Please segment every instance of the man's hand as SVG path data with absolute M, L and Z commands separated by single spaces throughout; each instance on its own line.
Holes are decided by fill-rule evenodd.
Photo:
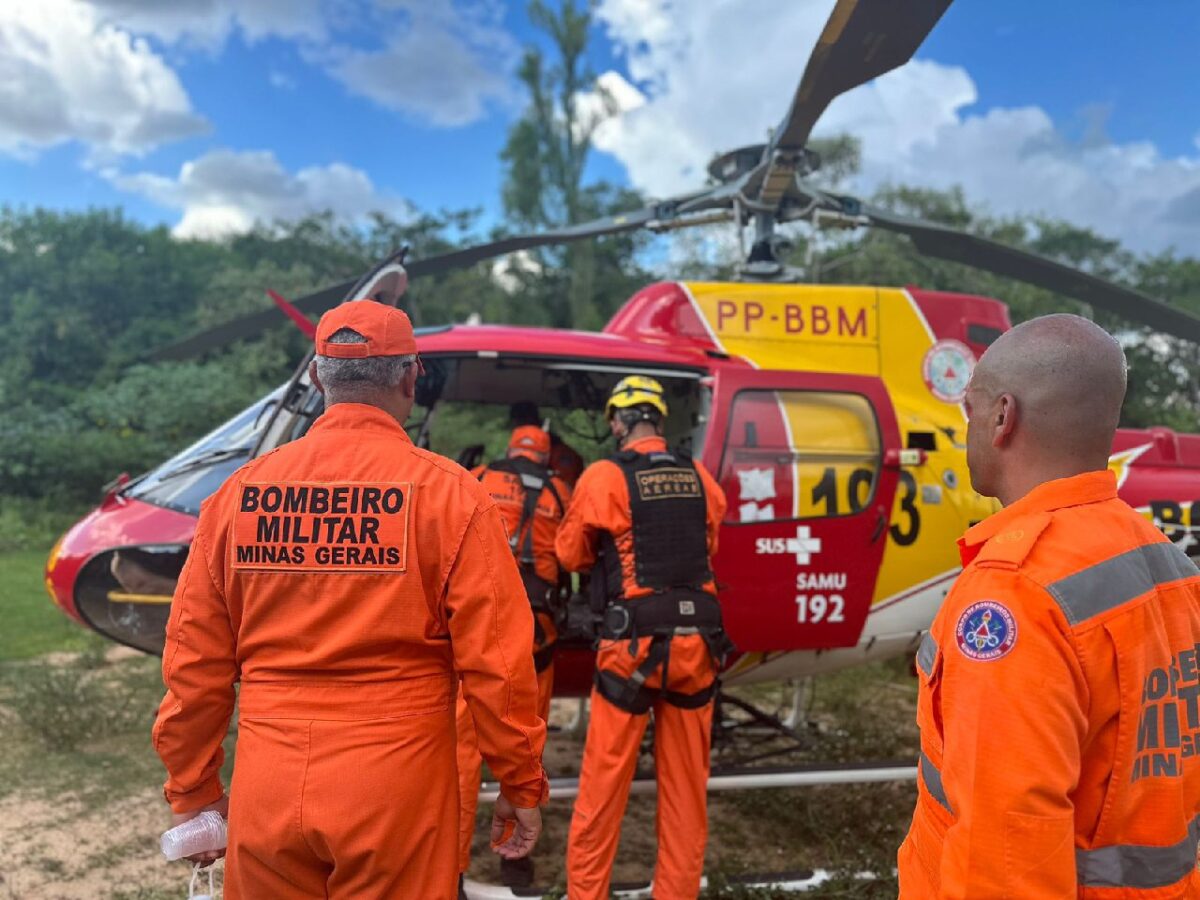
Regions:
M 227 819 L 229 802 L 227 795 L 223 795 L 218 801 L 198 809 L 183 813 L 172 813 L 172 827 L 180 825 L 198 816 L 203 812 L 211 810 L 217 811 L 222 817 Z M 224 849 L 205 852 L 186 857 L 187 860 L 205 867 L 224 857 L 226 852 Z
M 542 820 L 539 808 L 516 808 L 502 795 L 496 800 L 491 830 L 491 842 L 493 850 L 505 859 L 517 859 L 525 857 L 532 851 L 542 830 Z

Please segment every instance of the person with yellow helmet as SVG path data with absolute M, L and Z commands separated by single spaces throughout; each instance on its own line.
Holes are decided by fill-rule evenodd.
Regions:
M 716 677 L 729 646 L 723 630 L 711 564 L 727 500 L 711 474 L 685 452 L 669 450 L 662 434 L 668 407 L 663 386 L 653 378 L 632 374 L 616 384 L 605 409 L 620 452 L 585 469 L 554 543 L 560 562 L 570 571 L 591 571 L 592 610 L 602 613 L 589 727 L 568 843 L 567 886 L 569 900 L 607 898 L 622 818 L 650 710 L 654 713 L 658 789 L 658 851 L 653 894 L 659 900 L 694 898 L 699 893 L 707 833 L 706 789 Z

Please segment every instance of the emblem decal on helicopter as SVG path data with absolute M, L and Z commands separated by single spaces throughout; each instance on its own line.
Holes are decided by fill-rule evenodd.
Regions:
M 1005 606 L 995 600 L 984 600 L 972 604 L 960 615 L 956 629 L 956 642 L 961 652 L 969 659 L 980 661 L 992 661 L 1007 655 L 1014 648 L 1017 635 L 1016 620 Z
M 812 536 L 810 526 L 797 526 L 796 538 L 757 538 L 756 543 L 756 553 L 762 555 L 794 554 L 798 565 L 811 565 L 812 557 L 821 552 L 822 546 L 822 539 Z
M 743 522 L 770 521 L 775 520 L 775 514 L 773 504 L 765 504 L 761 506 L 753 501 L 750 501 L 739 505 L 739 521 Z
M 766 468 L 750 468 L 737 471 L 741 499 L 748 501 L 760 501 L 775 498 L 777 495 L 775 485 L 775 468 L 768 467 Z
M 950 403 L 959 403 L 963 398 L 976 361 L 969 347 L 957 340 L 947 339 L 936 342 L 926 354 L 923 361 L 923 378 L 931 393 L 940 400 Z

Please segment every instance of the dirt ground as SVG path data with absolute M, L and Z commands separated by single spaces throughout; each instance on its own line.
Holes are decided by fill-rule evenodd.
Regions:
M 162 774 L 149 746 L 149 726 L 160 689 L 156 660 L 113 654 L 106 658 L 58 657 L 0 668 L 0 827 L 0 900 L 162 900 L 187 896 L 188 865 L 163 862 L 156 841 L 168 820 L 158 789 Z M 727 886 L 739 874 L 827 869 L 841 876 L 805 896 L 815 897 L 895 897 L 894 854 L 911 814 L 915 789 L 911 782 L 717 793 L 711 796 L 706 871 L 712 887 L 704 896 L 761 900 L 772 895 Z M 763 733 L 736 733 L 721 740 L 716 765 L 734 764 L 747 753 L 786 749 L 763 766 L 911 758 L 916 752 L 915 685 L 901 663 L 863 667 L 817 680 L 809 698 L 802 746 L 789 746 Z M 632 796 L 624 823 L 613 883 L 646 883 L 653 871 L 655 797 Z M 570 800 L 552 801 L 545 814 L 546 832 L 535 853 L 536 882 L 556 897 L 561 889 Z M 558 726 L 547 747 L 546 764 L 552 775 L 575 775 L 582 749 L 581 736 L 566 728 L 577 707 L 576 701 L 557 701 L 552 717 Z M 499 868 L 486 843 L 482 808 L 470 877 L 495 883 Z M 791 695 L 779 685 L 741 690 L 739 694 L 768 709 L 783 708 Z M 852 875 L 866 870 L 882 877 L 863 882 Z

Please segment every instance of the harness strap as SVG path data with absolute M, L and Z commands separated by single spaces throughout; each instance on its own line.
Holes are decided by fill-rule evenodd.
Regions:
M 629 639 L 629 654 L 637 656 L 641 636 L 651 636 L 650 648 L 645 660 L 629 677 L 624 678 L 609 670 L 597 669 L 595 680 L 596 690 L 607 700 L 619 708 L 634 714 L 644 714 L 658 698 L 680 709 L 699 709 L 711 701 L 719 688 L 719 678 L 715 678 L 707 687 L 691 694 L 668 689 L 671 640 L 676 635 L 697 634 L 701 636 L 718 671 L 723 667 L 725 658 L 733 646 L 720 624 L 720 608 L 715 598 L 707 595 L 716 614 L 714 621 L 706 615 L 704 625 L 675 626 L 669 613 L 671 607 L 660 597 L 638 598 L 644 602 L 640 609 L 652 611 L 638 616 L 637 600 L 624 604 L 613 604 L 607 609 L 602 636 L 608 639 Z M 656 689 L 646 688 L 646 680 L 662 666 L 662 688 Z M 624 628 L 611 628 L 617 616 L 609 615 L 615 608 L 624 613 Z M 634 607 L 633 614 L 622 608 L 628 605 Z

